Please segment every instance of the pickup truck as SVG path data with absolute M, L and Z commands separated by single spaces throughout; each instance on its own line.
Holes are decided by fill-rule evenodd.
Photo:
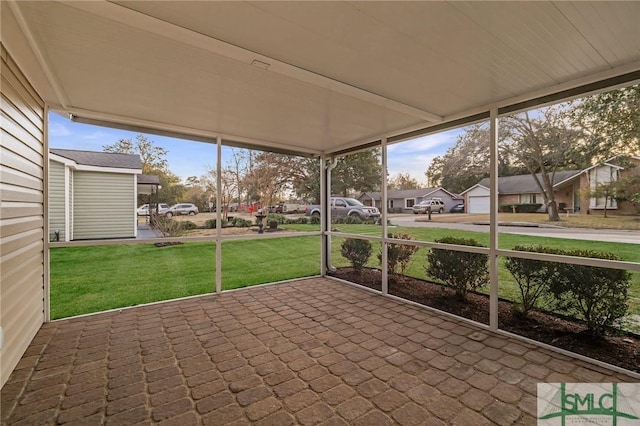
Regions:
M 332 216 L 356 216 L 363 220 L 376 220 L 380 218 L 380 211 L 375 207 L 366 206 L 356 199 L 343 197 L 331 197 L 330 202 Z M 321 213 L 321 209 L 319 205 L 309 205 L 306 212 L 306 216 L 319 216 Z

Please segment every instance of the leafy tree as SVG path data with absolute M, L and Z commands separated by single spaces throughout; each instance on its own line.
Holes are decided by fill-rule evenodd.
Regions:
M 636 85 L 586 97 L 572 103 L 571 116 L 574 124 L 584 130 L 592 140 L 593 147 L 596 153 L 601 153 L 601 159 L 615 154 L 640 152 L 640 85 Z
M 622 179 L 618 181 L 618 187 L 616 195 L 618 201 L 627 201 L 638 207 L 640 204 L 640 173 L 632 176 Z
M 582 192 L 582 196 L 586 198 L 604 198 L 604 207 L 603 212 L 604 218 L 607 218 L 607 207 L 612 199 L 618 199 L 618 194 L 620 186 L 620 181 L 610 181 L 612 182 L 602 183 L 598 184 L 595 188 L 586 190 Z
M 332 173 L 331 189 L 333 194 L 343 196 L 348 196 L 351 191 L 363 192 L 379 190 L 382 179 L 382 170 L 380 161 L 381 149 L 373 149 L 352 154 L 339 158 L 336 166 Z M 318 200 L 320 194 L 318 190 Z
M 522 165 L 531 175 L 542 193 L 550 221 L 559 221 L 558 209 L 553 188 L 555 172 L 566 169 L 579 169 L 585 167 L 594 153 L 592 147 L 582 131 L 573 127 L 569 124 L 565 105 L 559 105 L 506 117 L 499 122 L 503 135 L 503 142 L 501 146 L 504 153 L 515 162 Z
M 399 173 L 393 177 L 389 180 L 388 185 L 389 189 L 403 190 L 416 189 L 420 187 L 416 179 L 412 177 L 407 173 Z
M 488 123 L 484 122 L 467 127 L 465 132 L 458 136 L 455 145 L 449 148 L 445 154 L 434 158 L 425 174 L 430 187 L 440 186 L 454 193 L 460 193 L 474 185 L 484 178 L 489 177 L 490 153 L 489 140 L 489 130 Z M 522 173 L 522 167 L 513 166 L 511 157 L 500 151 L 499 156 L 499 176 L 507 176 Z
M 165 172 L 169 172 L 168 165 L 166 158 L 168 151 L 161 147 L 157 146 L 143 134 L 138 134 L 134 141 L 127 139 L 120 139 L 115 143 L 111 145 L 106 145 L 102 147 L 104 152 L 131 154 L 138 154 L 141 158 L 143 174 L 152 174 L 159 171 Z

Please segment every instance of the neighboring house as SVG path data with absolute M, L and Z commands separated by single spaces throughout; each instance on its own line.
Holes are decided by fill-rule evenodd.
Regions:
M 399 190 L 391 189 L 387 191 L 387 197 L 388 211 L 393 212 L 412 212 L 413 205 L 417 204 L 426 199 L 435 198 L 439 198 L 445 203 L 447 211 L 448 210 L 461 201 L 461 197 L 448 191 L 441 187 L 436 188 L 428 188 L 405 190 Z M 357 197 L 359 201 L 366 205 L 381 208 L 381 196 L 380 192 L 364 192 Z
M 587 213 L 593 211 L 604 210 L 604 198 L 587 198 L 583 195 L 587 189 L 593 190 L 600 184 L 608 183 L 629 176 L 640 173 L 640 157 L 633 156 L 629 159 L 636 167 L 625 167 L 615 164 L 616 157 L 608 159 L 604 163 L 581 170 L 565 171 L 556 172 L 553 178 L 553 185 L 555 200 L 560 211 Z M 537 211 L 546 212 L 543 195 L 532 176 L 526 175 L 507 176 L 498 178 L 498 205 L 521 204 L 532 204 L 541 203 L 542 207 Z M 488 177 L 459 194 L 464 197 L 468 213 L 489 213 L 489 191 L 490 183 Z M 633 214 L 636 210 L 629 202 L 616 203 L 612 198 L 607 206 L 607 210 L 615 210 L 623 214 Z
M 142 165 L 138 155 L 59 149 L 50 149 L 49 164 L 49 218 L 50 238 L 55 241 L 57 232 L 59 241 L 117 238 L 135 238 L 137 234 L 137 217 L 136 213 L 138 186 L 137 178 L 142 172 Z
M 630 156 L 626 157 L 630 163 L 623 166 L 618 161 L 619 155 L 606 160 L 603 164 L 589 167 L 583 170 L 580 182 L 580 191 L 583 193 L 588 191 L 593 191 L 601 184 L 606 184 L 610 182 L 640 174 L 640 156 Z M 587 199 L 583 197 L 578 205 L 581 211 L 587 212 L 604 210 L 605 202 L 604 197 L 596 198 L 594 197 Z M 635 214 L 638 208 L 626 201 L 619 203 L 614 199 L 608 199 L 607 210 L 615 210 L 620 214 Z
M 498 182 L 499 205 L 518 204 L 534 204 L 539 203 L 543 205 L 538 211 L 542 212 L 547 211 L 542 194 L 532 175 L 522 175 L 499 177 Z M 581 171 L 562 171 L 556 172 L 553 178 L 554 189 L 556 196 L 556 201 L 559 207 L 570 208 L 574 205 L 574 199 L 579 193 L 579 178 Z M 485 178 L 459 195 L 464 196 L 467 213 L 489 213 L 490 203 L 489 199 L 490 193 L 490 185 L 489 178 Z M 538 174 L 538 179 L 542 175 Z

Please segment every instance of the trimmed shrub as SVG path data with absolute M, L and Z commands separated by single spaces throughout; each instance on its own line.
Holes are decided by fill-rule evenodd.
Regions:
M 489 276 L 487 265 L 488 263 L 488 255 L 480 253 L 474 253 L 432 248 L 427 256 L 427 262 L 426 272 L 433 277 L 442 281 L 447 285 L 451 286 L 455 290 L 456 296 L 460 299 L 465 299 L 468 292 L 483 286 L 488 282 Z M 470 239 L 451 237 L 445 237 L 434 241 L 438 243 L 484 247 L 474 239 Z
M 210 219 L 205 222 L 205 228 L 208 229 L 215 229 L 216 227 L 216 220 L 218 219 Z M 226 219 L 222 219 L 221 222 L 221 227 L 225 227 L 228 226 L 228 222 Z
M 320 216 L 318 215 L 312 215 L 310 218 L 310 222 L 308 223 L 318 225 L 322 222 L 321 221 Z
M 407 266 L 413 256 L 419 249 L 419 247 L 411 245 L 394 243 L 389 243 L 387 246 L 387 267 L 389 272 L 395 275 L 404 275 Z M 413 239 L 409 234 L 397 234 L 389 233 L 388 238 L 409 240 Z M 378 255 L 379 264 L 382 265 L 382 251 Z
M 513 212 L 513 208 L 515 205 L 515 213 L 534 213 L 538 211 L 542 207 L 542 203 L 536 203 L 528 204 L 524 203 L 520 204 L 518 202 L 513 204 L 508 204 L 502 205 L 498 208 L 502 212 L 510 213 Z
M 285 224 L 287 220 L 286 216 L 282 214 L 276 213 L 270 213 L 267 215 L 266 222 L 267 224 L 272 221 L 277 221 L 279 225 L 280 224 Z
M 355 271 L 361 272 L 362 268 L 368 261 L 372 252 L 372 244 L 367 240 L 348 238 L 341 243 L 341 253 L 351 264 Z
M 606 335 L 608 331 L 612 329 L 617 320 L 625 316 L 628 308 L 629 291 L 631 274 L 624 270 L 574 264 L 558 264 L 558 277 L 550 282 L 550 291 L 555 297 L 559 308 L 567 310 L 585 321 L 589 333 L 594 336 L 599 337 Z M 587 250 L 571 250 L 560 253 L 565 255 L 572 256 L 612 260 L 620 260 L 618 256 L 612 253 Z
M 187 230 L 192 230 L 197 228 L 198 226 L 193 222 L 188 220 L 186 221 L 182 221 L 181 223 L 183 228 Z
M 234 217 L 232 221 L 231 222 L 231 226 L 236 227 L 251 227 L 252 223 L 252 221 L 248 220 L 238 217 Z
M 558 272 L 557 268 L 558 264 L 553 262 L 538 260 L 520 258 L 508 257 L 505 262 L 506 267 L 515 279 L 520 291 L 520 303 L 515 306 L 516 310 L 526 317 L 530 310 L 534 308 L 539 299 L 543 296 L 549 294 L 549 285 L 557 276 Z M 521 246 L 515 246 L 513 250 L 539 253 L 558 254 L 559 250 L 538 245 L 523 245 Z
M 336 224 L 361 224 L 364 222 L 363 221 L 360 217 L 356 216 L 342 216 L 334 218 L 333 223 Z

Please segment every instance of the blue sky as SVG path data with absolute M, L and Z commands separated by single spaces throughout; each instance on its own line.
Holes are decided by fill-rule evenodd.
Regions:
M 461 128 L 450 131 L 423 137 L 388 146 L 389 157 L 388 162 L 389 176 L 392 177 L 399 173 L 408 173 L 422 184 L 426 184 L 426 179 L 424 173 L 433 158 L 444 153 L 447 149 L 455 143 L 456 137 L 462 132 Z M 121 139 L 135 139 L 138 133 L 129 131 L 76 123 L 56 113 L 51 113 L 49 119 L 49 144 L 51 148 L 58 148 L 97 151 L 102 151 L 104 145 L 110 145 Z M 215 168 L 216 162 L 216 145 L 177 139 L 155 135 L 145 135 L 158 146 L 165 148 L 168 152 L 167 158 L 170 170 L 183 179 L 193 176 L 199 176 L 205 173 L 207 169 Z M 225 165 L 231 154 L 230 148 L 223 147 L 223 153 L 222 164 Z

